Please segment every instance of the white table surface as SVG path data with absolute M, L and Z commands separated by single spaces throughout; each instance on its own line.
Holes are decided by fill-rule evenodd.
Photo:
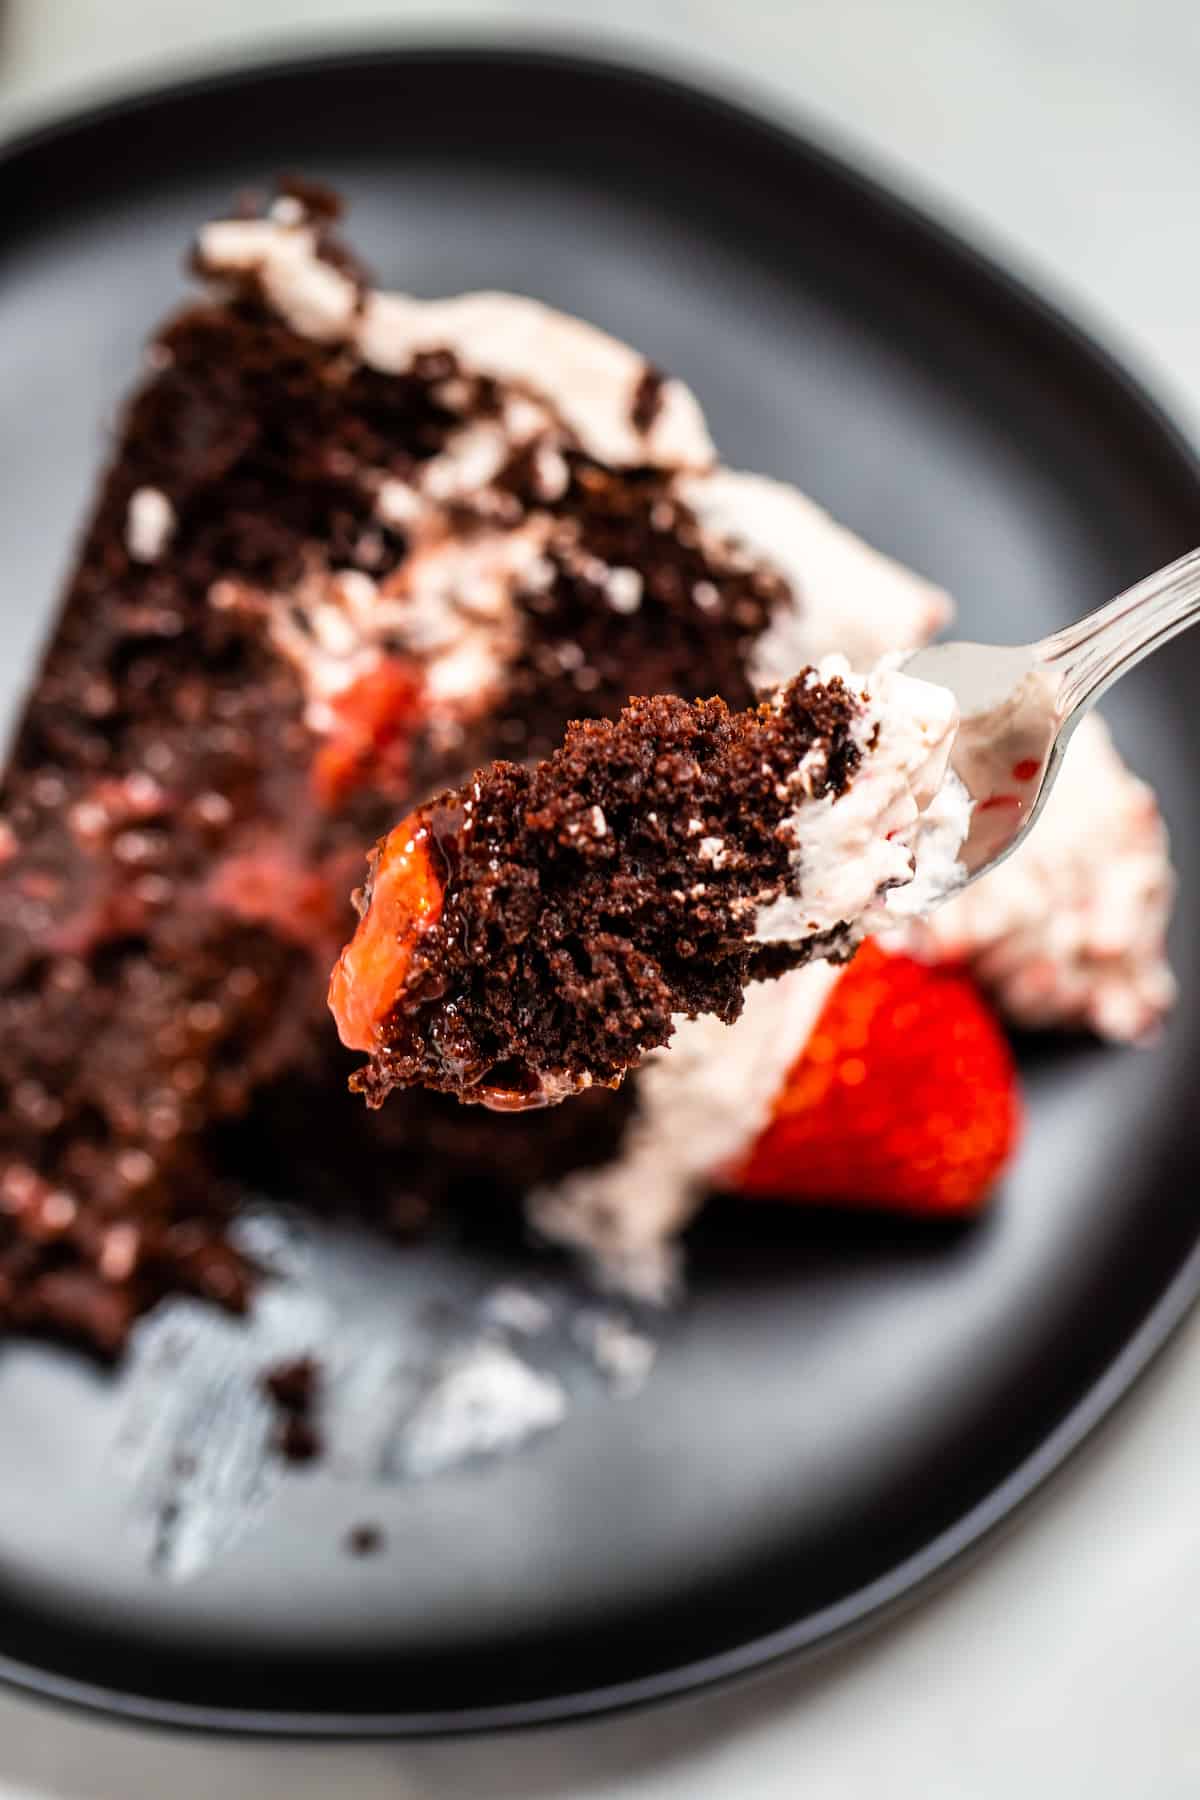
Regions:
M 95 1721 L 0 1694 L 0 1800 L 300 1800 L 336 1794 L 342 1800 L 758 1800 L 803 1794 L 825 1800 L 1076 1800 L 1193 1800 L 1200 1792 L 1200 1319 L 1193 1319 L 1129 1401 L 1009 1535 L 970 1570 L 893 1625 L 809 1671 L 783 1669 L 753 1684 L 632 1717 L 530 1735 L 405 1746 L 252 1745 L 174 1736 Z M 663 59 L 677 52 L 739 80 L 879 167 L 1056 293 L 1117 348 L 1200 436 L 1200 9 L 1193 0 L 779 0 L 534 0 L 413 7 L 400 0 L 10 0 L 0 7 L 0 132 L 102 87 L 118 87 L 191 59 L 416 29 L 602 29 Z

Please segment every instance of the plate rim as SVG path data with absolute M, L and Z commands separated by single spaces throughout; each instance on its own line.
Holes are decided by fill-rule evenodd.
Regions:
M 685 56 L 666 58 L 651 46 L 562 30 L 533 39 L 519 31 L 470 28 L 385 36 L 357 32 L 350 46 L 312 37 L 295 51 L 269 45 L 194 60 L 178 76 L 121 83 L 94 99 L 70 97 L 0 135 L 0 172 L 72 137 L 171 103 L 327 70 L 334 78 L 388 63 L 400 68 L 424 62 L 499 63 L 636 83 L 768 138 L 836 180 L 894 225 L 919 231 L 925 249 L 964 280 L 1012 312 L 1018 324 L 1072 359 L 1075 373 L 1106 390 L 1107 407 L 1126 412 L 1139 428 L 1139 451 L 1173 488 L 1200 507 L 1200 451 L 1145 379 L 1078 318 L 973 239 L 971 223 L 941 216 L 932 197 L 915 198 L 872 168 L 868 155 L 791 112 L 760 88 Z M 1200 1298 L 1200 1221 L 1195 1242 L 1116 1355 L 1035 1449 L 951 1525 L 870 1583 L 792 1624 L 716 1654 L 634 1679 L 528 1701 L 432 1711 L 369 1713 L 229 1707 L 160 1699 L 62 1675 L 0 1652 L 0 1683 L 18 1692 L 132 1723 L 227 1735 L 338 1740 L 433 1737 L 554 1725 L 630 1710 L 763 1674 L 783 1661 L 812 1660 L 894 1617 L 962 1569 L 1012 1524 L 1136 1386 Z

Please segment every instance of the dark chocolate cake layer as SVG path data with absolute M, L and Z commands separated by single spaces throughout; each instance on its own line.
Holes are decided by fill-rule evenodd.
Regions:
M 239 1307 L 254 1279 L 225 1237 L 245 1169 L 304 1164 L 306 1135 L 326 1143 L 354 1061 L 339 1048 L 323 1003 L 329 964 L 354 922 L 347 901 L 366 844 L 402 813 L 486 759 L 545 754 L 571 718 L 613 716 L 633 691 L 717 695 L 742 708 L 770 673 L 770 645 L 788 661 L 811 601 L 810 656 L 825 653 L 817 606 L 729 526 L 729 496 L 692 398 L 613 340 L 526 301 L 487 295 L 424 304 L 373 292 L 330 236 L 331 203 L 320 191 L 293 189 L 266 210 L 205 228 L 196 258 L 210 291 L 167 324 L 149 349 L 143 383 L 127 407 L 59 619 L 0 785 L 0 1328 L 56 1331 L 115 1354 L 136 1317 L 163 1294 L 184 1289 Z M 593 1095 L 574 1123 L 470 1117 L 439 1096 L 406 1095 L 356 1135 L 330 1182 L 400 1224 L 480 1170 L 503 1168 L 509 1194 L 615 1152 L 637 1094 Z M 895 605 L 892 642 L 909 642 L 940 612 L 940 598 L 874 559 L 863 580 Z M 794 545 L 837 528 L 779 488 L 773 503 L 795 506 Z

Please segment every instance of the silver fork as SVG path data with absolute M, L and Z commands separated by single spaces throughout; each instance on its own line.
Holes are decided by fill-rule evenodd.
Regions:
M 995 646 L 961 642 L 939 644 L 917 652 L 903 663 L 905 673 L 948 687 L 958 699 L 961 721 L 951 765 L 964 783 L 973 803 L 970 830 L 958 856 L 971 882 L 1011 854 L 1034 825 L 1056 780 L 1070 736 L 1082 716 L 1119 677 L 1200 618 L 1200 552 L 1198 548 L 1149 576 L 1081 620 L 1029 646 Z

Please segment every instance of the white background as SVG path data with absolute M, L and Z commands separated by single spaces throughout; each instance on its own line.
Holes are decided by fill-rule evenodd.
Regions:
M 336 1795 L 338 1800 L 775 1800 L 1013 1800 L 1193 1800 L 1200 1792 L 1200 1320 L 1193 1321 L 1119 1414 L 1013 1531 L 972 1570 L 894 1625 L 809 1671 L 783 1670 L 751 1685 L 634 1717 L 528 1736 L 416 1746 L 257 1746 L 161 1735 L 81 1718 L 0 1694 L 0 1800 L 301 1800 Z M 398 0 L 10 0 L 0 0 L 0 129 L 186 60 L 391 32 L 602 30 L 665 61 L 676 55 L 757 89 L 768 103 L 876 166 L 1056 294 L 1132 363 L 1196 434 L 1200 431 L 1200 8 L 1191 0 L 799 0 L 795 5 L 712 0 L 589 0 L 412 7 Z

